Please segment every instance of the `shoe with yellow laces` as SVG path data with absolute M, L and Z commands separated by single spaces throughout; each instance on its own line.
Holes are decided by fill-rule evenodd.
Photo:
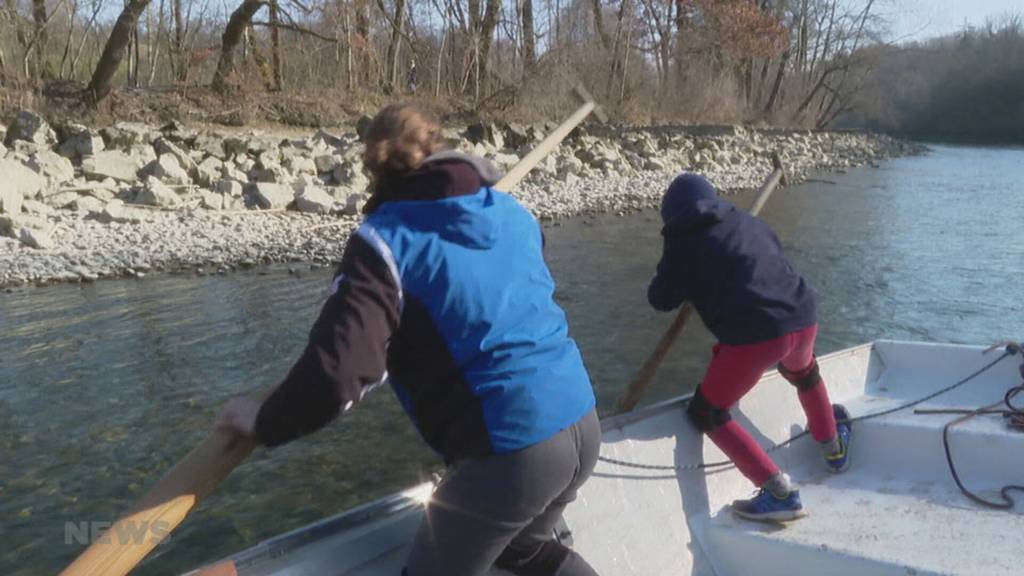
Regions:
M 852 424 L 850 416 L 847 410 L 842 405 L 834 404 L 833 409 L 836 422 L 839 450 L 831 453 L 824 456 L 825 462 L 829 470 L 834 473 L 841 473 L 848 469 L 850 464 L 849 447 L 852 436 Z

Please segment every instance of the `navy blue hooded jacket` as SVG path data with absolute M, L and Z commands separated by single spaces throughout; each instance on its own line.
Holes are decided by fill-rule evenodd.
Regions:
M 673 180 L 662 202 L 661 213 L 663 221 L 663 255 L 648 291 L 649 302 L 657 310 L 670 311 L 688 300 L 693 304 L 705 324 L 721 343 L 735 345 L 748 344 L 769 340 L 813 325 L 817 322 L 814 293 L 801 276 L 795 272 L 784 255 L 779 239 L 763 221 L 742 211 L 716 195 L 715 189 L 707 180 L 697 174 L 685 173 Z
M 378 186 L 373 210 L 350 239 L 326 304 L 310 335 L 309 345 L 286 379 L 260 409 L 255 434 L 263 444 L 276 445 L 319 428 L 386 378 L 426 442 L 448 461 L 514 451 L 542 442 L 578 421 L 595 407 L 593 390 L 577 346 L 569 336 L 564 313 L 553 299 L 555 284 L 543 259 L 541 230 L 535 218 L 513 198 L 491 188 L 498 175 L 484 160 L 446 152 L 429 158 L 421 169 Z

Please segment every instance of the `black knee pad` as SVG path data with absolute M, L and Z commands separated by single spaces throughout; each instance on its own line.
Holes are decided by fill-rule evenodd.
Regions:
M 550 576 L 556 573 L 571 553 L 570 549 L 554 540 L 543 542 L 539 548 L 528 552 L 510 547 L 503 551 L 495 562 L 495 566 L 519 576 Z
M 730 421 L 731 417 L 729 410 L 725 409 L 717 408 L 710 404 L 699 388 L 698 388 L 693 397 L 689 402 L 687 406 L 687 415 L 696 428 L 702 432 L 708 433 Z
M 805 373 L 801 375 L 787 369 L 780 363 L 777 367 L 778 371 L 783 377 L 800 391 L 804 391 L 809 390 L 815 387 L 821 379 L 820 376 L 819 366 L 816 357 L 812 357 L 812 363 L 810 367 L 804 371 Z

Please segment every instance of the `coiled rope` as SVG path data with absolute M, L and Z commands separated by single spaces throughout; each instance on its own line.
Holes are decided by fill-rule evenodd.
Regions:
M 962 481 L 957 471 L 952 457 L 949 436 L 950 430 L 955 426 L 982 414 L 1000 413 L 1007 419 L 1009 427 L 1024 431 L 1024 407 L 1015 406 L 1012 401 L 1016 396 L 1024 392 L 1024 382 L 1022 384 L 1008 389 L 1002 400 L 993 404 L 970 411 L 964 415 L 946 424 L 943 428 L 943 445 L 948 466 L 954 481 L 963 494 L 973 501 L 984 506 L 996 509 L 1005 510 L 1013 509 L 1016 504 L 1014 498 L 1010 496 L 1011 491 L 1024 493 L 1024 485 L 1009 484 L 1002 487 L 999 492 L 1000 500 L 988 500 L 978 495 L 967 488 Z M 1004 357 L 1021 353 L 1021 345 L 1012 343 L 1007 345 Z M 1020 370 L 1022 379 L 1024 379 L 1024 361 L 1023 359 Z M 994 410 L 1001 405 L 1005 405 L 1005 410 Z

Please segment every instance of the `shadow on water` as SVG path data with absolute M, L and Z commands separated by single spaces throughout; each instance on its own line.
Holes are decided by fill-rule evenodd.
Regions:
M 276 382 L 290 366 L 323 299 L 330 272 L 312 271 L 296 278 L 276 269 L 218 277 L 160 277 L 28 290 L 0 296 L 0 510 L 6 538 L 0 557 L 0 573 L 18 576 L 54 572 L 82 548 L 66 539 L 66 524 L 110 520 L 204 435 L 218 405 L 237 392 Z M 776 228 L 796 266 L 821 294 L 821 353 L 881 337 L 960 342 L 987 342 L 1024 334 L 1024 304 L 1019 297 L 1024 258 L 1024 189 L 1024 150 L 938 147 L 931 156 L 891 161 L 878 170 L 862 169 L 828 177 L 837 184 L 812 183 L 776 192 L 762 216 Z M 311 439 L 257 454 L 225 483 L 139 573 L 147 575 L 174 574 L 263 539 L 427 478 L 439 462 L 420 442 L 389 392 L 377 391 L 362 406 Z M 601 407 L 607 411 L 671 319 L 646 307 L 645 291 L 660 249 L 660 223 L 654 211 L 626 217 L 587 217 L 546 226 L 547 258 L 559 282 L 558 298 L 566 310 L 592 376 Z M 687 328 L 650 389 L 648 402 L 690 391 L 699 378 L 713 340 L 697 322 Z

